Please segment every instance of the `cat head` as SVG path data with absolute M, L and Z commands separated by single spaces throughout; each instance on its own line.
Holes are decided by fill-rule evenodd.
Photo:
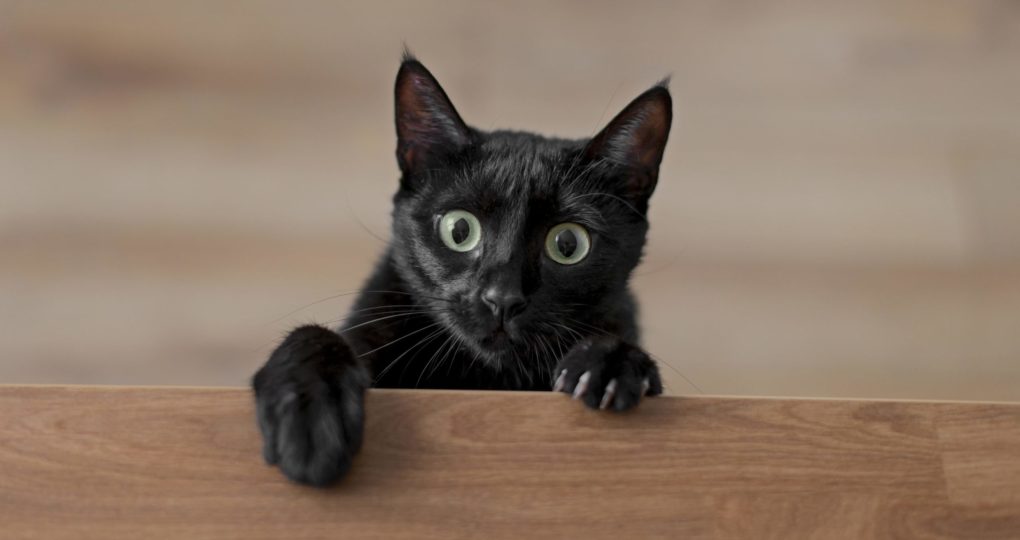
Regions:
M 415 58 L 407 56 L 399 69 L 395 90 L 397 159 L 402 175 L 394 200 L 392 257 L 401 279 L 436 313 L 436 318 L 478 356 L 489 363 L 514 362 L 522 353 L 549 345 L 547 335 L 568 339 L 597 314 L 611 312 L 626 296 L 628 276 L 640 261 L 648 227 L 646 213 L 671 125 L 671 96 L 662 82 L 635 98 L 593 138 L 580 140 L 549 138 L 526 132 L 477 130 L 464 122 L 433 75 Z

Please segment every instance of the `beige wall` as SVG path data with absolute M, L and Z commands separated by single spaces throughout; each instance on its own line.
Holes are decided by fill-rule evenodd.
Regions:
M 666 74 L 672 74 L 677 116 L 653 210 L 649 258 L 634 280 L 644 304 L 647 346 L 664 361 L 672 393 L 696 393 L 679 372 L 709 393 L 984 399 L 1020 399 L 1020 24 L 1020 6 L 1011 2 L 596 2 L 362 2 L 7 2 L 0 11 L 0 382 L 242 384 L 289 325 L 338 319 L 351 298 L 335 298 L 283 317 L 300 306 L 359 286 L 388 232 L 388 202 L 396 183 L 390 93 L 402 43 L 406 41 L 441 80 L 466 119 L 477 126 L 524 128 L 574 137 L 590 134 L 636 94 Z

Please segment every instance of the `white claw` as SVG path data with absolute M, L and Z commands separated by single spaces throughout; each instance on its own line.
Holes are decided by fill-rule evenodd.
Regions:
M 563 369 L 555 381 L 554 385 L 552 389 L 553 392 L 558 392 L 562 391 L 565 385 L 566 379 L 567 369 Z
M 586 371 L 579 377 L 577 385 L 573 393 L 573 399 L 579 399 L 587 392 L 590 378 L 592 377 L 590 371 Z
M 648 378 L 645 378 L 642 383 L 642 389 L 641 396 L 645 396 L 650 388 L 650 383 Z
M 616 390 L 618 385 L 617 379 L 613 378 L 615 379 L 610 380 L 605 389 L 604 394 L 599 407 L 601 409 L 607 409 L 614 399 Z

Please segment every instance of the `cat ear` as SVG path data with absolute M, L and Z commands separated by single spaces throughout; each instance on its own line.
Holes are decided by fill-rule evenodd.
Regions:
M 471 141 L 471 130 L 462 120 L 442 88 L 430 72 L 410 54 L 405 52 L 404 58 L 397 76 L 395 87 L 395 117 L 398 140 L 397 159 L 403 173 L 410 174 L 423 170 L 440 159 L 464 149 Z
M 589 142 L 584 151 L 587 158 L 592 161 L 603 161 L 620 171 L 625 182 L 623 189 L 628 195 L 639 198 L 648 198 L 656 186 L 659 167 L 670 130 L 672 118 L 672 100 L 665 80 L 640 95 L 629 104 L 598 134 Z

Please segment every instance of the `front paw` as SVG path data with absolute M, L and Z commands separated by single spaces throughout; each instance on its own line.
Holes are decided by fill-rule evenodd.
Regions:
M 360 365 L 346 343 L 335 333 L 320 326 L 305 326 L 292 331 L 253 378 L 258 422 L 263 436 L 263 454 L 268 464 L 276 464 L 286 476 L 296 482 L 322 486 L 332 483 L 349 470 L 352 460 L 362 444 L 364 420 L 363 399 L 369 380 L 366 368 Z
M 575 399 L 581 399 L 588 407 L 624 411 L 637 405 L 642 397 L 662 394 L 662 383 L 656 364 L 642 349 L 613 338 L 605 337 L 586 340 L 574 346 L 560 361 L 555 371 L 556 376 L 553 391 L 572 394 Z

